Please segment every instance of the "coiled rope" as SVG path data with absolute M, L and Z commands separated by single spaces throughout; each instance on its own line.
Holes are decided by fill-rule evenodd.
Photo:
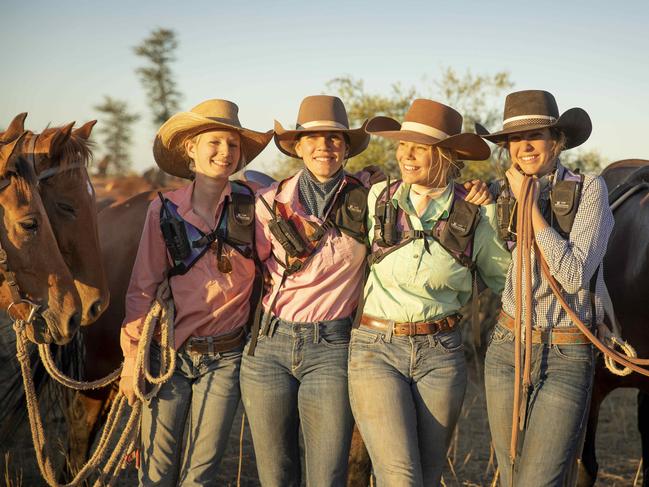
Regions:
M 58 483 L 50 452 L 50 447 L 45 436 L 40 410 L 31 372 L 27 344 L 26 326 L 24 320 L 15 320 L 13 326 L 16 333 L 16 354 L 22 373 L 31 432 L 39 468 L 42 476 L 50 487 L 74 487 L 82 485 L 92 473 L 99 474 L 93 486 L 97 487 L 114 485 L 120 472 L 127 452 L 133 448 L 138 434 L 138 429 L 143 400 L 147 401 L 154 397 L 163 383 L 171 377 L 175 368 L 175 356 L 173 325 L 174 319 L 174 309 L 168 283 L 166 279 L 158 288 L 155 299 L 144 321 L 141 338 L 138 347 L 134 376 L 135 394 L 138 399 L 132 408 L 125 427 L 122 420 L 128 410 L 127 398 L 119 391 L 109 411 L 106 423 L 93 455 L 68 484 Z M 55 365 L 48 345 L 38 345 L 39 353 L 47 372 L 58 382 L 67 387 L 77 390 L 86 390 L 107 386 L 121 375 L 121 367 L 104 378 L 89 382 L 78 381 L 65 376 Z M 152 376 L 149 369 L 149 352 L 156 324 L 159 324 L 161 335 L 161 367 L 159 376 Z M 154 385 L 150 391 L 146 392 L 146 381 Z

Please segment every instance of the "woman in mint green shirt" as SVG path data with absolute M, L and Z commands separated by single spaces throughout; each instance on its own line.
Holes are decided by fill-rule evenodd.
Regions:
M 379 486 L 430 486 L 439 484 L 449 441 L 463 403 L 467 380 L 466 367 L 458 324 L 458 311 L 471 297 L 474 270 L 496 293 L 502 291 L 510 258 L 496 232 L 495 205 L 478 199 L 479 206 L 465 202 L 466 190 L 453 182 L 464 160 L 485 160 L 491 155 L 488 146 L 475 134 L 461 133 L 462 116 L 452 108 L 430 100 L 414 100 L 402 124 L 387 117 L 374 117 L 367 126 L 367 132 L 399 141 L 396 157 L 401 171 L 402 181 L 378 183 L 371 188 L 368 200 L 371 251 L 369 276 L 364 290 L 365 302 L 359 328 L 353 330 L 350 347 L 349 378 L 350 399 L 355 419 L 368 449 Z

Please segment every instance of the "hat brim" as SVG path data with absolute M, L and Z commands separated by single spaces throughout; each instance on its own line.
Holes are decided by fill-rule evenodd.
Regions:
M 453 135 L 444 139 L 440 139 L 418 132 L 407 130 L 401 130 L 401 124 L 397 121 L 389 117 L 379 116 L 371 119 L 368 123 L 366 129 L 370 134 L 398 141 L 404 141 L 451 149 L 456 152 L 460 160 L 483 161 L 489 158 L 491 154 L 490 148 L 478 135 L 470 133 L 464 133 Z
M 590 118 L 585 110 L 576 107 L 565 111 L 554 123 L 521 125 L 508 128 L 497 132 L 491 133 L 482 125 L 478 123 L 475 124 L 475 129 L 477 134 L 485 139 L 495 143 L 507 141 L 509 135 L 545 128 L 554 128 L 561 131 L 566 137 L 566 144 L 564 149 L 570 149 L 578 146 L 582 144 L 589 138 L 592 131 L 592 123 Z
M 285 130 L 279 122 L 275 119 L 274 130 L 275 134 L 274 139 L 279 150 L 283 153 L 291 157 L 301 159 L 295 151 L 295 145 L 300 136 L 307 133 L 322 132 L 334 132 L 343 133 L 347 135 L 349 139 L 349 151 L 347 157 L 350 158 L 362 153 L 367 147 L 370 140 L 370 136 L 365 130 L 367 122 L 366 120 L 359 129 L 344 129 L 328 126 L 314 126 L 307 129 Z
M 193 174 L 188 167 L 191 161 L 186 153 L 183 143 L 188 137 L 192 137 L 211 130 L 233 130 L 239 133 L 241 138 L 241 161 L 238 170 L 243 168 L 259 155 L 273 137 L 273 131 L 260 132 L 218 121 L 190 112 L 181 112 L 170 117 L 160 128 L 154 142 L 153 152 L 155 161 L 162 170 L 169 174 L 186 179 L 193 179 Z

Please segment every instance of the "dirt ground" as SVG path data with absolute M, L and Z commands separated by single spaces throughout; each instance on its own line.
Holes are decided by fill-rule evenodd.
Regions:
M 624 486 L 641 485 L 641 477 L 636 479 L 640 456 L 640 441 L 636 426 L 636 390 L 617 390 L 607 398 L 602 407 L 597 445 L 600 467 L 598 486 Z M 474 367 L 471 374 L 470 383 L 460 420 L 450 449 L 447 468 L 444 474 L 444 486 L 491 486 L 494 475 L 494 466 L 490 454 L 489 436 L 485 405 L 484 388 Z M 4 472 L 0 480 L 4 485 L 34 487 L 46 484 L 39 477 L 28 427 L 25 423 L 12 438 L 1 446 Z M 224 458 L 218 485 L 235 487 L 239 458 L 239 442 L 241 427 L 241 411 L 234 423 L 227 452 Z M 259 485 L 257 478 L 249 432 L 246 426 L 243 442 L 243 456 L 241 486 L 250 487 Z M 65 427 L 61 417 L 54 417 L 50 414 L 48 418 L 48 427 L 51 437 L 61 439 L 65 437 Z M 132 468 L 127 468 L 117 484 L 121 486 L 137 485 L 136 471 Z M 63 441 L 59 441 L 58 451 L 63 451 Z

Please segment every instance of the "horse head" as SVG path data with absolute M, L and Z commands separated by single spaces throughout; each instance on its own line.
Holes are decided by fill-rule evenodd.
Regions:
M 80 301 L 71 275 L 58 248 L 51 226 L 37 188 L 38 182 L 32 168 L 19 149 L 26 135 L 23 131 L 18 137 L 11 133 L 12 141 L 7 136 L 0 140 L 0 244 L 2 248 L 0 255 L 0 304 L 12 317 L 26 321 L 28 336 L 37 343 L 55 342 L 61 345 L 70 341 L 80 325 Z
M 28 132 L 22 144 L 22 153 L 32 162 L 40 183 L 40 193 L 62 255 L 73 277 L 82 305 L 82 326 L 92 324 L 108 306 L 109 298 L 108 286 L 101 257 L 97 227 L 97 217 L 95 193 L 87 171 L 87 165 L 91 157 L 89 137 L 96 121 L 91 121 L 72 131 L 74 122 L 62 127 L 46 129 L 40 134 Z M 5 137 L 12 136 L 23 128 L 25 114 L 20 114 L 14 119 L 5 133 Z

